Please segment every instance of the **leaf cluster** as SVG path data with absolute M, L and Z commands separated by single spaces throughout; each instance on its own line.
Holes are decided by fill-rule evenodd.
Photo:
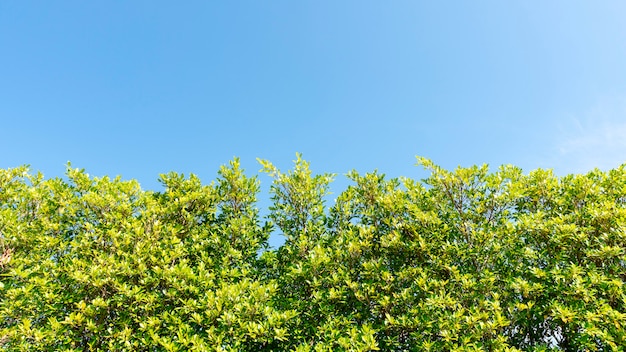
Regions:
M 137 181 L 92 177 L 68 164 L 65 178 L 46 179 L 24 167 L 0 170 L 0 348 L 13 351 L 521 351 L 621 351 L 626 344 L 626 165 L 613 170 L 557 177 L 549 170 L 536 170 L 526 174 L 514 166 L 503 166 L 491 173 L 486 165 L 448 171 L 421 157 L 417 163 L 431 172 L 427 180 L 387 179 L 382 173 L 348 173 L 352 185 L 338 195 L 333 205 L 325 204 L 335 174 L 314 175 L 299 153 L 293 169 L 283 173 L 269 161 L 260 161 L 264 171 L 272 177 L 270 214 L 263 220 L 257 207 L 260 180 L 245 175 L 237 159 L 219 169 L 217 180 L 206 186 L 194 175 L 162 174 L 163 192 L 142 191 Z M 279 249 L 268 249 L 268 239 L 273 230 L 282 233 L 287 241 Z

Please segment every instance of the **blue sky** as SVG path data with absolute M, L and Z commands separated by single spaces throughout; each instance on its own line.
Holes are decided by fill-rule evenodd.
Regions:
M 425 177 L 415 163 L 415 154 L 427 157 L 447 168 L 487 163 L 493 166 L 512 163 L 528 171 L 537 167 L 552 168 L 560 174 L 615 167 L 626 160 L 626 1 L 285 1 L 0 1 L 0 168 L 29 164 L 49 177 L 63 175 L 67 160 L 95 175 L 118 175 L 139 180 L 145 189 L 159 190 L 158 174 L 170 171 L 198 174 L 206 183 L 215 178 L 218 167 L 238 155 L 250 176 L 258 173 L 257 156 L 288 170 L 296 152 L 302 152 L 315 172 L 338 173 L 337 192 L 346 185 L 342 175 L 354 168 L 362 173 L 376 169 L 390 176 Z M 270 178 L 259 176 L 266 188 Z

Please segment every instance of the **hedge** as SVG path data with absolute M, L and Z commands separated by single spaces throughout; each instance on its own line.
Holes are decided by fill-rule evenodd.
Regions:
M 417 163 L 431 172 L 427 179 L 387 178 L 381 173 L 348 173 L 351 185 L 338 194 L 333 204 L 326 204 L 334 174 L 315 175 L 299 154 L 292 170 L 282 172 L 268 161 L 260 160 L 264 172 L 273 178 L 268 216 L 260 217 L 257 202 L 260 186 L 259 176 L 247 177 L 237 158 L 219 169 L 217 180 L 205 186 L 195 175 L 161 174 L 162 192 L 144 191 L 135 180 L 92 176 L 68 164 L 66 177 L 48 179 L 24 166 L 0 171 L 0 348 L 10 351 L 515 351 L 622 351 L 626 343 L 626 167 L 558 177 L 549 170 L 537 169 L 526 174 L 509 164 L 491 172 L 486 165 L 446 170 L 421 157 Z M 278 249 L 268 248 L 271 233 L 284 234 L 286 242 Z

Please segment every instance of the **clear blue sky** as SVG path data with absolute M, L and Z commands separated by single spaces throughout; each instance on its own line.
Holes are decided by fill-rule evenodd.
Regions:
M 215 178 L 218 167 L 238 155 L 249 174 L 258 174 L 257 157 L 268 159 L 283 169 L 289 168 L 296 152 L 302 152 L 315 171 L 339 173 L 338 185 L 346 184 L 341 175 L 354 168 L 363 173 L 376 169 L 390 176 L 424 177 L 424 173 L 415 165 L 415 155 L 424 156 L 447 168 L 487 163 L 494 167 L 504 163 L 516 164 L 527 171 L 539 167 L 556 169 L 557 173 L 582 172 L 597 166 L 606 170 L 626 160 L 626 1 L 336 1 L 0 1 L 0 168 L 29 164 L 49 177 L 62 175 L 67 161 L 95 175 L 118 175 L 139 180 L 144 188 L 159 190 L 158 174 L 170 171 L 198 174 L 206 183 Z M 270 178 L 260 176 L 265 188 Z

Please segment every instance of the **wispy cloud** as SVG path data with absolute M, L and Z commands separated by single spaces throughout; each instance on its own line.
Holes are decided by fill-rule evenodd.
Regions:
M 555 162 L 555 168 L 558 173 L 575 173 L 585 172 L 597 167 L 603 170 L 617 167 L 626 162 L 626 99 L 606 101 L 596 106 L 580 116 L 570 116 L 562 121 L 559 125 L 556 141 L 556 146 L 558 158 Z

